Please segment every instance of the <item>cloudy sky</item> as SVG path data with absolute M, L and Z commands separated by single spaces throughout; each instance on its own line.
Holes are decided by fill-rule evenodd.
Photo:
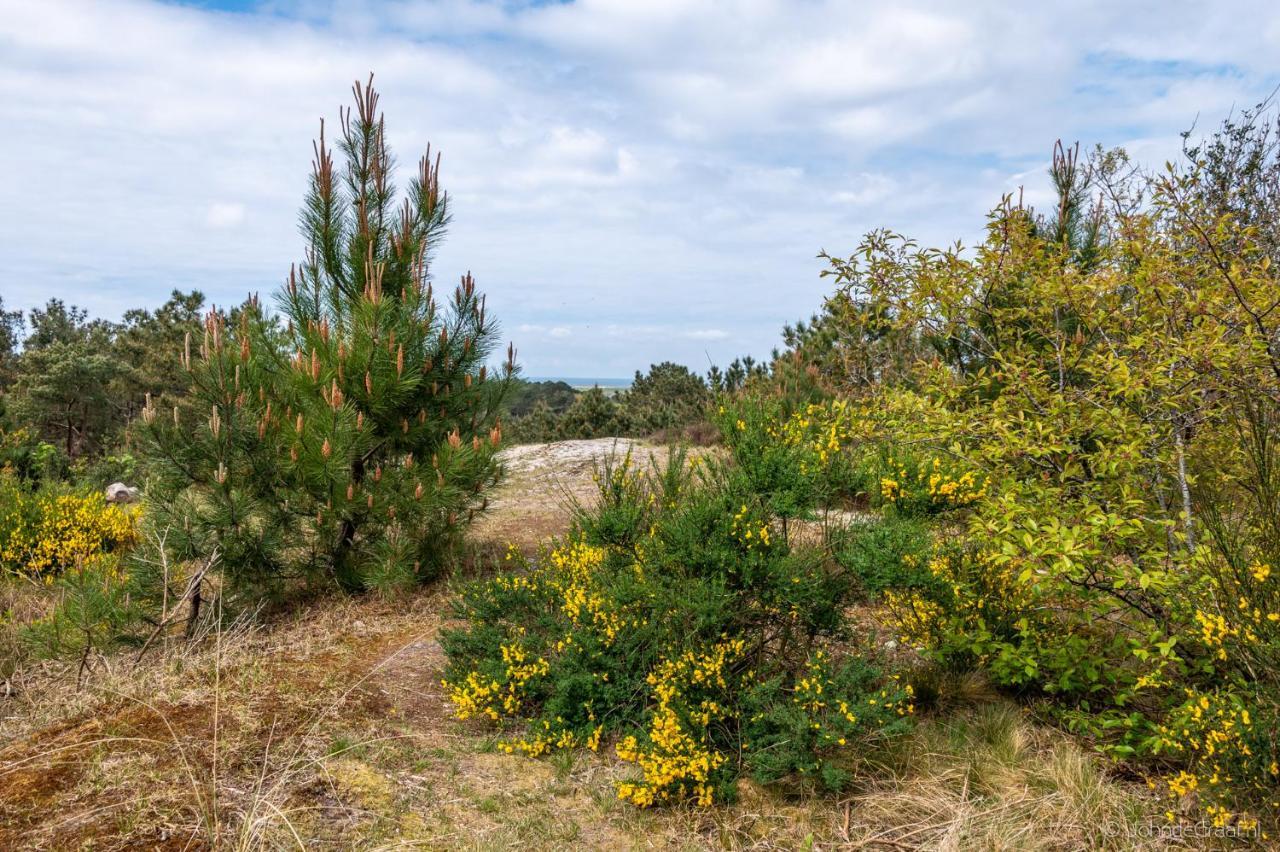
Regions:
M 0 187 L 0 292 L 7 306 L 30 307 L 56 295 L 113 319 L 129 307 L 158 305 L 172 288 L 198 288 L 222 306 L 275 289 L 303 247 L 295 223 L 320 116 L 334 120 L 354 78 L 376 72 L 393 148 L 410 165 L 429 141 L 444 152 L 443 177 L 454 204 L 454 225 L 433 269 L 439 281 L 473 270 L 531 375 L 620 376 L 669 358 L 702 369 L 744 353 L 767 355 L 782 324 L 815 311 L 824 293 L 817 251 L 848 252 L 867 229 L 885 225 L 930 243 L 971 242 L 1000 195 L 1024 185 L 1032 200 L 1043 196 L 1045 164 L 1055 138 L 1123 146 L 1153 165 L 1175 155 L 1182 129 L 1211 127 L 1232 110 L 1257 103 L 1280 85 L 1280 4 L 1268 2 L 862 2 L 851 0 L 582 0 L 570 3 L 300 0 L 157 2 L 150 0 L 0 0 Z

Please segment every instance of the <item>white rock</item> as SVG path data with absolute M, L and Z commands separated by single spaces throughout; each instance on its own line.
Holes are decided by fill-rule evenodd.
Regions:
M 136 502 L 139 498 L 139 489 L 128 486 L 121 482 L 116 482 L 108 486 L 105 490 L 105 497 L 108 503 L 129 503 Z

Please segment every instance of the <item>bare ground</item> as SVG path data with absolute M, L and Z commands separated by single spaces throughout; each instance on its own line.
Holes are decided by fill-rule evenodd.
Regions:
M 318 602 L 268 625 L 238 628 L 191 647 L 155 654 L 136 667 L 128 656 L 99 661 L 88 687 L 78 691 L 65 671 L 33 676 L 25 692 L 0 701 L 0 849 L 510 849 L 696 849 L 715 848 L 1020 849 L 1139 848 L 1140 839 L 1094 837 L 1095 823 L 1139 821 L 1156 808 L 1143 789 L 1109 779 L 1103 767 L 1062 736 L 1030 724 L 1014 707 L 984 694 L 956 719 L 927 720 L 896 762 L 881 768 L 849 798 L 785 797 L 744 782 L 734 806 L 640 811 L 616 801 L 613 784 L 630 770 L 605 754 L 563 753 L 538 761 L 496 752 L 496 733 L 454 720 L 439 680 L 444 662 L 437 636 L 447 617 L 448 589 L 436 588 L 392 600 L 365 599 Z M 594 463 L 615 445 L 607 440 L 518 447 L 507 452 L 508 478 L 474 532 L 478 539 L 530 549 L 568 527 L 573 499 L 590 500 Z M 634 443 L 635 455 L 666 451 Z
M 630 452 L 636 464 L 665 461 L 669 449 L 638 440 L 625 438 L 601 438 L 515 446 L 501 453 L 506 476 L 487 512 L 473 525 L 472 536 L 478 541 L 486 540 L 505 546 L 513 544 L 525 551 L 534 549 L 548 537 L 563 534 L 570 524 L 574 502 L 589 505 L 597 492 L 591 476 L 598 464 L 612 453 L 620 457 Z

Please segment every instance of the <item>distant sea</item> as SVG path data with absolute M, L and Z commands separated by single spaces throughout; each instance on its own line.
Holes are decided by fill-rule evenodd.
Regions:
M 630 387 L 632 383 L 631 378 L 583 377 L 549 376 L 523 376 L 528 381 L 534 382 L 553 381 L 562 381 L 576 389 L 588 389 L 594 386 L 598 386 L 602 389 L 622 390 Z

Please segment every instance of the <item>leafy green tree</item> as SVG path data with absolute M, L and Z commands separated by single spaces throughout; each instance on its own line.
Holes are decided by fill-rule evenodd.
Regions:
M 223 570 L 239 588 L 276 587 L 282 580 L 333 578 L 345 588 L 388 588 L 431 576 L 439 569 L 501 472 L 495 457 L 502 436 L 498 415 L 515 367 L 510 347 L 502 377 L 491 376 L 486 362 L 494 350 L 497 326 L 469 274 L 442 305 L 428 278 L 428 260 L 448 222 L 447 198 L 439 184 L 439 159 L 428 151 L 398 202 L 391 182 L 393 164 L 373 82 L 354 86 L 355 108 L 341 111 L 339 147 L 344 165 L 336 168 L 322 128 L 301 221 L 308 252 L 278 296 L 284 328 L 268 320 L 254 298 L 233 319 L 216 311 L 206 315 L 202 340 L 189 342 L 182 356 L 192 385 L 186 402 L 165 413 L 149 404 L 143 416 L 154 478 L 149 487 L 155 522 L 167 525 L 182 557 L 220 553 Z

